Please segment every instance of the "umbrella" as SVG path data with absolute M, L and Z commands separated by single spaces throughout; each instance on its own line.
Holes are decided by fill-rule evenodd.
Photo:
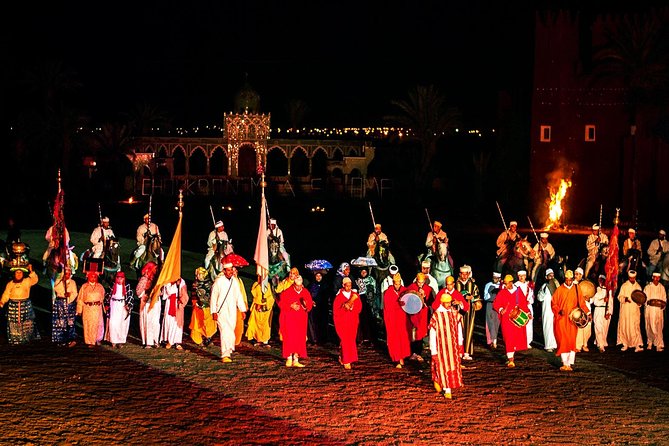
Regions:
M 352 266 L 361 267 L 369 267 L 378 266 L 377 262 L 376 261 L 373 257 L 358 257 L 358 258 L 351 261 L 350 263 Z
M 305 265 L 305 269 L 306 268 L 312 271 L 318 270 L 329 269 L 333 268 L 332 264 L 326 260 L 322 259 L 317 259 L 319 260 L 313 260 Z
M 233 266 L 238 267 L 242 267 L 247 266 L 250 264 L 244 258 L 237 254 L 233 253 L 226 255 L 223 260 L 223 263 L 232 263 Z

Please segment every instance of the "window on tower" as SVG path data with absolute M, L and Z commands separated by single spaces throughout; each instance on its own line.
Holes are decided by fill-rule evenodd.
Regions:
M 596 141 L 596 126 L 594 125 L 586 125 L 585 128 L 585 141 L 588 142 L 592 142 Z
M 550 142 L 551 140 L 551 126 L 545 125 L 541 125 L 540 128 L 540 142 Z

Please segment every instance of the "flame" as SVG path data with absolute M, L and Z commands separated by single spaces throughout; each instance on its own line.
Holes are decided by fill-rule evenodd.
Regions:
M 546 229 L 552 229 L 550 228 L 560 227 L 560 221 L 563 213 L 562 202 L 566 196 L 568 189 L 573 185 L 570 179 L 560 179 L 559 187 L 549 187 L 550 200 L 548 204 L 549 212 L 549 217 L 546 225 Z

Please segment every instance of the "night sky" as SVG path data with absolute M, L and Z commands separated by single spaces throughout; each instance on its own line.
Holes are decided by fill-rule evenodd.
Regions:
M 434 84 L 441 88 L 451 104 L 461 107 L 470 126 L 488 125 L 495 116 L 498 90 L 519 91 L 530 89 L 534 18 L 532 8 L 505 2 L 470 0 L 463 2 L 382 2 L 228 2 L 214 0 L 191 2 L 166 1 L 54 2 L 45 5 L 28 2 L 12 6 L 11 15 L 5 15 L 9 85 L 21 79 L 24 71 L 47 60 L 61 60 L 77 72 L 83 85 L 80 103 L 98 121 L 109 119 L 143 101 L 161 108 L 174 117 L 174 124 L 186 126 L 220 123 L 224 112 L 232 110 L 234 97 L 246 78 L 261 96 L 261 111 L 272 113 L 274 123 L 285 123 L 285 104 L 292 99 L 302 99 L 312 109 L 306 124 L 322 126 L 344 125 L 359 126 L 375 124 L 392 109 L 389 104 L 392 99 L 404 99 L 409 88 L 418 84 Z M 9 102 L 20 101 L 20 90 L 11 90 Z

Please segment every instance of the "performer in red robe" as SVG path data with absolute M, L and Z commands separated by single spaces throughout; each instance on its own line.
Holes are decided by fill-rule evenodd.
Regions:
M 507 367 L 515 367 L 514 356 L 515 352 L 526 350 L 528 346 L 527 339 L 527 330 L 525 326 L 520 327 L 513 323 L 509 315 L 516 306 L 528 314 L 528 323 L 531 323 L 532 317 L 530 313 L 527 300 L 524 294 L 519 291 L 515 286 L 513 277 L 507 274 L 504 279 L 504 286 L 498 293 L 493 305 L 493 309 L 499 314 L 500 322 L 508 360 Z
M 590 312 L 586 305 L 584 296 L 579 290 L 577 285 L 573 284 L 574 274 L 570 269 L 565 274 L 565 281 L 555 292 L 552 297 L 551 306 L 554 316 L 554 332 L 557 343 L 557 347 L 556 356 L 560 355 L 563 365 L 559 370 L 566 371 L 571 371 L 574 364 L 576 351 L 576 339 L 578 331 L 577 327 L 570 319 L 570 314 L 572 310 L 578 307 L 589 316 Z
M 442 393 L 446 399 L 452 399 L 451 390 L 463 386 L 461 367 L 461 356 L 459 351 L 458 334 L 458 327 L 461 316 L 456 308 L 452 306 L 452 296 L 445 293 L 440 296 L 440 306 L 432 315 L 429 326 L 430 348 L 432 357 L 431 366 L 432 378 L 436 392 Z
M 280 309 L 280 330 L 282 341 L 282 354 L 286 361 L 286 367 L 305 367 L 298 359 L 307 357 L 306 341 L 307 337 L 308 313 L 313 308 L 313 300 L 308 290 L 303 287 L 303 280 L 301 276 L 297 276 L 294 281 L 293 285 L 282 292 L 278 301 Z
M 399 299 L 406 289 L 402 284 L 402 279 L 399 273 L 393 275 L 393 286 L 386 289 L 383 296 L 384 312 L 384 319 L 386 330 L 386 341 L 390 357 L 393 362 L 398 362 L 396 368 L 402 368 L 404 364 L 404 359 L 411 355 L 411 326 L 408 315 L 402 308 L 403 303 Z
M 421 355 L 423 347 L 423 339 L 427 336 L 428 314 L 428 308 L 426 303 L 432 301 L 432 289 L 426 282 L 424 273 L 418 273 L 415 281 L 407 287 L 405 292 L 410 292 L 419 296 L 423 302 L 423 306 L 419 312 L 409 316 L 412 329 L 411 344 L 411 355 L 410 359 L 422 362 L 423 360 Z
M 335 329 L 340 341 L 341 350 L 340 361 L 347 370 L 351 370 L 351 363 L 358 361 L 356 339 L 359 322 L 359 315 L 362 309 L 362 305 L 358 293 L 352 290 L 352 282 L 350 278 L 344 277 L 342 281 L 342 288 L 337 294 L 334 300 L 333 307 L 333 317 Z

